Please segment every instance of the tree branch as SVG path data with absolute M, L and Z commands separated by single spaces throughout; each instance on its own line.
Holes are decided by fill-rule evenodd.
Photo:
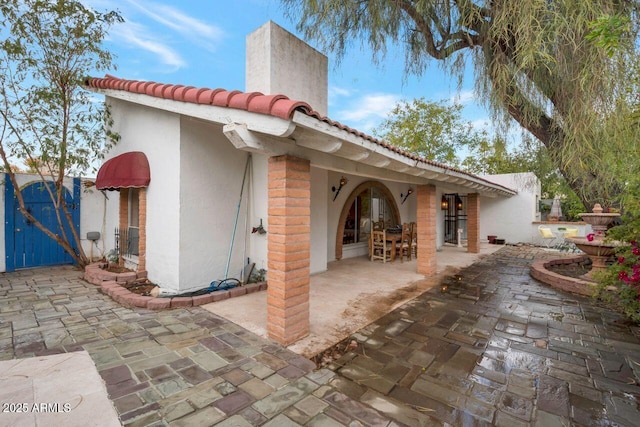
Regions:
M 451 39 L 454 35 L 458 37 L 458 40 L 450 44 L 446 45 L 447 40 L 443 37 L 444 45 L 439 48 L 437 47 L 434 36 L 428 21 L 421 15 L 409 1 L 405 0 L 392 0 L 392 3 L 405 12 L 416 25 L 418 30 L 423 36 L 426 44 L 425 47 L 426 52 L 435 59 L 443 60 L 449 57 L 455 52 L 469 47 L 479 41 L 478 37 L 462 30 L 452 34 L 446 38 Z M 435 18 L 430 19 L 436 24 L 440 24 L 435 22 Z

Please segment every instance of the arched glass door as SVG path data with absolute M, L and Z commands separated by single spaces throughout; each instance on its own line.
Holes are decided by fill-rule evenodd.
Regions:
M 342 241 L 343 245 L 353 244 L 363 242 L 367 242 L 372 229 L 377 228 L 388 228 L 397 225 L 399 221 L 390 202 L 385 193 L 375 186 L 371 185 L 359 192 L 349 207 L 347 215 L 344 224 L 344 229 Z

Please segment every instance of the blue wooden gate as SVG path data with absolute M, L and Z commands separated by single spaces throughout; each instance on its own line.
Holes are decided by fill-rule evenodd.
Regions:
M 19 205 L 15 194 L 15 190 L 9 178 L 5 174 L 5 230 L 6 272 L 21 268 L 69 264 L 73 263 L 73 258 L 60 245 L 30 222 L 18 209 Z M 61 234 L 54 206 L 45 185 L 49 185 L 51 189 L 55 192 L 54 184 L 50 182 L 46 184 L 40 181 L 25 186 L 21 191 L 25 204 L 25 208 L 40 222 L 55 234 Z M 74 190 L 72 195 L 65 187 L 64 192 L 65 203 L 71 212 L 75 229 L 79 233 L 80 207 L 80 178 L 74 178 L 73 183 Z M 67 225 L 65 232 L 72 242 L 71 231 Z

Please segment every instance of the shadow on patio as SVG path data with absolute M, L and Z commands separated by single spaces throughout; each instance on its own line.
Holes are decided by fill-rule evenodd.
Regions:
M 499 250 L 503 246 L 483 243 L 479 254 L 466 253 L 466 247 L 445 246 L 437 254 L 438 274 L 429 278 L 416 272 L 416 260 L 390 263 L 372 262 L 367 257 L 358 257 L 328 263 L 328 271 L 311 276 L 310 293 L 310 334 L 305 338 L 289 346 L 290 350 L 309 358 L 338 342 L 392 310 L 438 284 L 442 277 L 453 274 L 462 268 L 472 264 L 481 257 Z M 267 337 L 266 325 L 267 313 L 266 292 L 258 292 L 235 298 L 201 306 L 207 310 L 231 321 L 262 337 Z

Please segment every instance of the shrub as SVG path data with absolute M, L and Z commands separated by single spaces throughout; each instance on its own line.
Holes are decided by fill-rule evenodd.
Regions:
M 640 239 L 640 205 L 639 201 L 640 189 L 640 180 L 635 179 L 633 183 L 628 183 L 628 193 L 625 212 L 621 218 L 622 224 L 609 229 L 607 237 L 626 243 L 616 249 L 616 260 L 608 267 L 606 272 L 596 275 L 596 279 L 599 283 L 597 296 L 606 301 L 615 301 L 626 315 L 635 322 L 640 322 L 640 247 L 638 243 Z
M 616 253 L 617 257 L 615 262 L 609 267 L 605 273 L 595 276 L 599 283 L 599 291 L 598 295 L 604 300 L 609 302 L 614 301 L 618 304 L 625 315 L 635 322 L 640 322 L 640 248 L 636 240 L 632 240 L 630 245 L 626 245 L 617 249 Z

